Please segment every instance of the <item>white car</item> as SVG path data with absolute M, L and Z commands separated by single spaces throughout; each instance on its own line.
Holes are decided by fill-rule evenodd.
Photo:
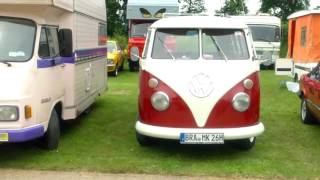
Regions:
M 260 100 L 259 61 L 255 61 L 252 38 L 247 25 L 230 18 L 203 16 L 182 16 L 162 19 L 153 24 L 148 31 L 147 40 L 143 55 L 141 59 L 140 91 L 139 96 L 139 114 L 136 126 L 137 141 L 142 145 L 149 145 L 156 139 L 166 139 L 179 140 L 181 144 L 222 144 L 229 140 L 236 140 L 240 148 L 249 149 L 253 147 L 257 136 L 263 133 L 265 127 L 259 122 Z

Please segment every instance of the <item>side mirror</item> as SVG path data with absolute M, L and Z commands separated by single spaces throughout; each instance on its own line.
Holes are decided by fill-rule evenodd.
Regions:
M 134 47 L 130 49 L 130 59 L 133 61 L 138 61 L 140 58 L 139 53 L 139 51 L 138 47 Z
M 72 57 L 73 55 L 73 42 L 72 33 L 71 29 L 60 29 L 59 32 L 59 41 L 60 55 L 63 57 Z

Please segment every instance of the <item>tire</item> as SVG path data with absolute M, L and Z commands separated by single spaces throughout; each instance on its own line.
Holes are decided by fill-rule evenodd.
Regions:
M 250 138 L 238 140 L 234 142 L 236 144 L 234 144 L 237 149 L 243 150 L 247 151 L 253 148 L 256 142 L 256 137 L 251 137 L 253 138 Z
M 295 74 L 293 80 L 294 82 L 298 82 L 298 76 L 299 75 Z
M 118 67 L 117 64 L 115 70 L 110 73 L 111 76 L 116 77 L 118 76 Z
M 41 143 L 43 147 L 44 148 L 48 150 L 54 150 L 58 148 L 60 135 L 60 120 L 57 113 L 55 109 L 54 109 L 51 114 L 47 130 L 43 138 Z
M 139 61 L 135 62 L 131 60 L 129 60 L 129 68 L 130 72 L 134 72 L 139 71 L 139 62 L 137 62 Z
M 120 72 L 124 70 L 124 59 L 119 67 L 119 70 Z
M 315 121 L 313 116 L 309 110 L 307 106 L 307 102 L 306 99 L 303 98 L 301 104 L 300 112 L 301 122 L 305 124 L 313 124 Z
M 129 68 L 130 72 L 134 72 L 134 68 L 135 70 L 134 66 L 134 62 L 129 59 L 128 61 L 129 65 Z
M 143 135 L 137 132 L 136 133 L 136 138 L 138 142 L 140 145 L 141 146 L 145 147 L 147 146 L 151 146 L 155 142 L 153 138 Z

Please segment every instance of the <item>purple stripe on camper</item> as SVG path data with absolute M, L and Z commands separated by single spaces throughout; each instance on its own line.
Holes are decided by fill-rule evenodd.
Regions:
M 80 58 L 95 57 L 102 56 L 106 56 L 107 50 L 106 48 L 96 48 L 98 49 L 93 49 L 81 50 L 75 51 L 73 57 L 60 57 L 43 59 L 39 59 L 37 62 L 37 67 L 40 68 L 47 68 L 56 66 L 64 63 L 73 64 L 75 63 L 75 57 Z
M 34 127 L 22 129 L 16 130 L 0 130 L 0 133 L 8 133 L 9 137 L 9 142 L 23 142 L 35 139 L 43 136 L 45 132 L 44 131 L 44 126 L 40 125 Z
M 91 49 L 83 50 L 79 50 L 75 52 L 78 58 L 86 57 L 91 56 L 106 56 L 107 50 L 107 48 L 98 48 L 96 49 Z
M 52 67 L 63 64 L 66 60 L 70 59 L 73 59 L 74 62 L 74 58 L 72 57 L 68 58 L 62 57 L 56 57 L 56 58 L 40 59 L 37 61 L 37 67 L 39 68 L 43 68 Z M 72 60 L 68 60 L 70 61 Z

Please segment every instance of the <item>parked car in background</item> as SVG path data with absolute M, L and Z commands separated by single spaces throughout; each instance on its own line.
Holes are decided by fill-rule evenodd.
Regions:
M 313 123 L 320 120 L 320 68 L 320 64 L 319 64 L 314 68 L 313 68 L 311 72 L 307 74 L 301 76 L 300 83 L 300 87 L 301 107 L 301 119 L 303 123 L 308 124 Z
M 263 67 L 271 68 L 274 66 L 275 62 L 279 57 L 280 49 L 281 27 L 281 19 L 277 17 L 266 14 L 259 14 L 252 16 L 253 15 L 241 16 L 233 16 L 231 17 L 242 21 L 247 24 L 251 32 L 257 57 Z
M 142 145 L 150 145 L 156 138 L 176 140 L 183 144 L 222 144 L 228 141 L 235 141 L 239 148 L 247 150 L 252 148 L 256 141 L 256 137 L 263 133 L 264 125 L 259 121 L 260 101 L 259 61 L 254 59 L 253 42 L 247 25 L 236 19 L 208 16 L 180 16 L 165 18 L 157 21 L 149 28 L 145 47 L 142 55 L 141 62 L 139 93 L 139 113 L 136 125 L 137 141 Z
M 119 45 L 120 44 L 116 41 L 108 41 L 107 44 L 107 66 L 108 72 L 111 75 L 116 77 L 118 74 L 118 72 L 123 70 L 124 62 L 124 53 Z

